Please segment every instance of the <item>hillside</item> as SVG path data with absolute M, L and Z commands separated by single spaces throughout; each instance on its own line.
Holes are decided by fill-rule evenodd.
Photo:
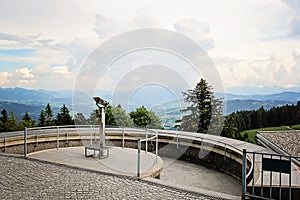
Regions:
M 61 91 L 31 90 L 20 88 L 0 88 L 0 109 L 6 108 L 8 112 L 13 111 L 16 115 L 20 119 L 25 112 L 29 112 L 34 119 L 37 119 L 41 109 L 48 103 L 56 110 L 60 108 L 65 103 L 69 109 L 76 112 L 76 104 L 72 104 L 73 90 Z M 226 100 L 225 105 L 225 110 L 224 115 L 227 115 L 233 112 L 245 110 L 254 110 L 264 106 L 265 109 L 269 109 L 273 107 L 282 106 L 288 104 L 296 104 L 299 99 L 300 101 L 300 93 L 292 92 L 282 92 L 282 93 L 263 95 L 241 95 L 228 93 L 224 96 Z M 161 109 L 157 110 L 157 114 L 162 120 L 166 127 L 172 128 L 174 125 L 176 120 L 181 119 L 182 115 L 180 108 L 186 106 L 183 100 L 175 101 L 171 101 L 171 96 L 163 90 L 155 90 L 152 88 L 148 94 L 141 92 L 135 94 L 132 101 L 136 106 L 143 105 L 148 108 L 150 108 L 154 105 L 160 105 Z M 75 96 L 77 100 L 76 102 L 81 108 L 85 107 L 82 112 L 88 116 L 94 105 L 93 102 L 88 95 L 76 92 Z M 146 98 L 146 97 L 155 95 L 155 91 L 159 93 L 159 98 Z M 216 97 L 221 96 L 225 95 L 216 93 Z M 130 108 L 135 110 L 135 107 Z
M 12 102 L 4 101 L 0 101 L 0 107 L 2 112 L 2 109 L 6 109 L 6 110 L 10 117 L 10 113 L 13 112 L 17 118 L 17 120 L 21 120 L 25 112 L 28 112 L 31 117 L 35 120 L 38 120 L 39 116 L 41 110 L 44 109 L 44 106 L 40 105 L 31 105 L 23 104 Z

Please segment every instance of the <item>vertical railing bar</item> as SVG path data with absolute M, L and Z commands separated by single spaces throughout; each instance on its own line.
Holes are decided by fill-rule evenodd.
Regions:
M 146 128 L 145 132 L 146 136 L 146 140 L 145 143 L 146 141 L 145 146 L 145 153 L 149 152 L 148 151 L 148 133 Z
M 226 161 L 226 145 L 225 143 L 224 150 L 224 161 Z
M 27 129 L 25 126 L 24 131 L 24 155 L 26 159 L 27 156 Z
M 140 158 L 141 144 L 141 139 L 138 139 L 138 161 L 137 165 L 138 163 L 137 168 L 137 177 L 140 177 Z
M 245 200 L 246 196 L 246 169 L 247 161 L 246 156 L 247 154 L 246 149 L 243 149 L 243 157 L 242 172 L 242 199 Z
M 38 146 L 38 132 L 36 132 L 36 146 Z
M 125 142 L 124 135 L 125 137 L 125 131 L 123 126 L 122 133 L 122 148 L 124 148 Z
M 156 162 L 157 164 L 158 152 L 158 131 L 156 131 Z
M 59 127 L 57 125 L 56 129 L 57 127 L 57 149 L 59 149 Z
M 263 170 L 261 167 L 261 197 L 263 197 Z M 262 159 L 262 161 L 264 157 L 262 153 L 261 155 Z
M 252 181 L 252 195 L 254 195 L 254 190 L 255 176 L 254 177 L 255 171 L 255 159 L 256 155 L 257 154 L 253 153 L 253 166 Z
M 90 144 L 94 143 L 93 142 L 93 132 L 91 130 L 90 135 Z
M 177 136 L 176 140 L 177 148 L 178 150 L 179 148 L 179 139 L 178 134 L 176 134 Z
M 292 172 L 290 172 L 289 175 L 289 200 L 291 200 L 292 196 L 292 195 L 291 191 L 292 193 L 291 186 L 291 180 L 292 182 L 291 177 L 292 173 L 291 175 Z M 291 156 L 289 156 L 289 161 L 292 162 L 291 160 Z
M 6 137 L 4 135 L 4 152 L 6 152 Z
M 203 158 L 203 138 L 201 138 L 201 149 L 200 150 L 201 154 L 201 158 Z
M 279 200 L 281 200 L 282 196 L 282 182 L 281 184 L 282 180 L 282 174 L 283 173 L 279 172 L 279 188 L 280 186 L 279 191 Z M 280 155 L 280 160 L 282 160 L 282 155 Z
M 68 132 L 66 132 L 66 143 L 68 143 Z
M 270 200 L 272 197 L 272 178 L 273 174 L 271 170 L 270 172 L 270 195 L 269 193 Z M 273 158 L 272 154 L 271 156 L 271 160 Z

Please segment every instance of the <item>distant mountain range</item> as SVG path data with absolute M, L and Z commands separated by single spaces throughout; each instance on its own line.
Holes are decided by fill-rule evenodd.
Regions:
M 33 118 L 37 120 L 41 109 L 43 109 L 48 102 L 56 112 L 64 104 L 72 111 L 77 113 L 77 106 L 79 104 L 84 107 L 84 114 L 87 115 L 95 108 L 93 101 L 87 94 L 78 92 L 74 94 L 72 90 L 62 91 L 34 90 L 30 90 L 22 88 L 0 88 L 0 110 L 4 108 L 9 112 L 13 111 L 18 118 L 21 119 L 23 114 L 27 111 Z M 228 93 L 224 94 L 220 93 L 215 94 L 216 97 L 225 96 L 225 116 L 233 112 L 243 110 L 251 110 L 260 108 L 262 105 L 266 110 L 276 106 L 280 106 L 288 104 L 296 104 L 300 99 L 300 92 L 281 92 L 281 93 L 262 95 L 243 95 Z M 157 105 L 160 104 L 158 110 L 156 110 L 157 114 L 162 118 L 164 123 L 171 126 L 174 121 L 181 118 L 180 107 L 185 106 L 183 99 L 177 100 L 176 102 L 172 99 L 170 94 L 165 94 L 165 91 L 161 90 L 153 99 L 153 91 L 148 94 L 145 92 L 135 94 L 133 102 L 135 103 L 135 106 L 131 107 L 127 111 L 133 110 L 138 106 L 144 105 L 145 107 L 153 109 L 153 105 Z M 73 94 L 77 97 L 76 103 L 77 105 L 73 104 L 72 99 Z M 110 97 L 106 95 L 106 99 L 110 101 Z

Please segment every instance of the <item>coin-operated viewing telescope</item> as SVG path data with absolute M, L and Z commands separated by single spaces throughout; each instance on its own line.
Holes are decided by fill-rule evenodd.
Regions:
M 100 146 L 105 146 L 105 108 L 108 104 L 109 106 L 109 102 L 100 98 L 101 97 L 93 97 L 96 103 L 96 105 L 99 109 L 100 110 L 99 115 L 99 124 L 100 142 Z M 102 151 L 101 154 L 103 153 Z
M 100 98 L 101 97 L 93 97 L 94 101 L 95 99 L 96 104 L 99 108 L 101 107 L 105 107 L 110 104 L 109 103 L 109 102 Z

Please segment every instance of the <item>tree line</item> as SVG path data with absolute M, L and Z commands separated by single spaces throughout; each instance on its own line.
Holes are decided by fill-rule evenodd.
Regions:
M 206 80 L 202 79 L 194 88 L 183 93 L 184 99 L 188 104 L 187 108 L 180 110 L 184 115 L 181 120 L 177 120 L 178 123 L 176 127 L 180 130 L 185 131 L 202 133 L 215 134 L 221 133 L 222 136 L 246 141 L 250 141 L 248 134 L 241 134 L 242 131 L 266 127 L 287 126 L 298 124 L 300 124 L 300 102 L 295 105 L 287 105 L 280 107 L 274 107 L 269 110 L 266 110 L 262 107 L 257 110 L 247 111 L 241 111 L 235 112 L 227 116 L 222 116 L 222 103 L 223 99 L 215 99 L 213 89 Z
M 99 125 L 99 110 L 93 110 L 87 119 L 84 114 L 80 113 L 76 113 L 73 118 L 69 110 L 65 104 L 61 107 L 57 114 L 55 115 L 54 111 L 49 103 L 48 103 L 45 108 L 41 110 L 39 116 L 38 121 L 33 120 L 28 112 L 23 115 L 22 120 L 19 121 L 12 111 L 9 116 L 6 110 L 2 109 L 0 117 L 0 132 L 4 132 L 13 131 L 23 130 L 25 127 L 29 128 L 36 127 L 70 125 Z M 142 127 L 162 129 L 164 128 L 159 117 L 152 110 L 148 110 L 143 106 L 138 108 L 130 113 L 126 113 L 124 109 L 120 105 L 116 106 L 112 106 L 110 105 L 106 107 L 105 114 L 106 117 L 105 120 L 106 125 L 117 126 L 138 127 L 136 126 Z
M 295 105 L 287 105 L 280 107 L 274 107 L 267 111 L 262 107 L 257 110 L 247 111 L 241 111 L 235 112 L 227 116 L 223 116 L 222 109 L 223 111 L 222 103 L 223 99 L 218 99 L 214 97 L 213 89 L 206 80 L 202 79 L 194 88 L 183 92 L 184 100 L 188 103 L 187 107 L 181 110 L 183 114 L 182 119 L 177 120 L 176 129 L 184 131 L 213 134 L 231 138 L 248 141 L 248 134 L 241 135 L 242 131 L 267 127 L 300 124 L 300 102 Z M 64 104 L 55 117 L 49 102 L 46 107 L 40 111 L 38 123 L 30 117 L 28 112 L 25 113 L 21 121 L 19 123 L 13 112 L 8 116 L 7 112 L 4 108 L 1 112 L 0 121 L 0 132 L 9 131 L 22 130 L 26 127 L 45 126 L 74 125 L 99 125 L 99 110 L 93 110 L 87 119 L 82 113 L 76 113 L 73 119 L 68 108 Z M 137 109 L 128 113 L 120 106 L 108 105 L 105 110 L 105 124 L 113 126 L 140 127 L 159 129 L 163 129 L 162 120 L 151 110 L 147 110 L 144 106 L 136 108 Z
M 289 126 L 297 124 L 300 124 L 300 101 L 295 105 L 288 105 L 278 107 L 274 107 L 268 110 L 264 109 L 264 107 L 260 107 L 258 110 L 246 111 L 241 111 L 235 112 L 227 116 L 225 121 L 225 125 L 223 131 L 223 135 L 227 137 L 231 137 L 240 139 L 244 138 L 239 133 L 246 130 L 257 129 L 267 127 L 285 126 Z

